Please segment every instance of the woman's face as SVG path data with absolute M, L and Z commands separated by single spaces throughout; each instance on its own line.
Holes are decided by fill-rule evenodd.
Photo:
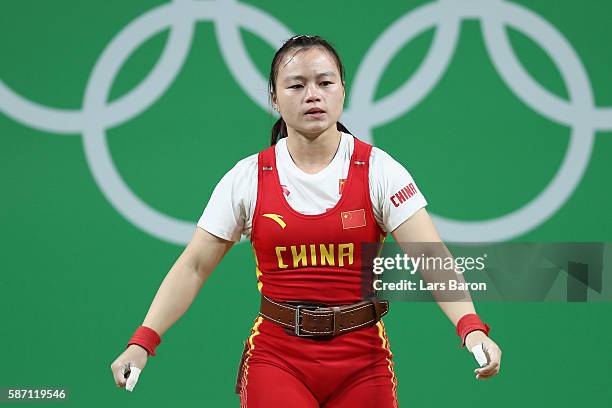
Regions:
M 345 96 L 344 85 L 341 80 L 340 74 L 332 56 L 326 51 L 318 47 L 288 52 L 280 63 L 276 81 L 276 93 L 272 98 L 288 128 L 292 128 L 302 134 L 317 136 L 336 124 L 342 112 Z M 314 109 L 318 109 L 320 113 L 306 113 Z

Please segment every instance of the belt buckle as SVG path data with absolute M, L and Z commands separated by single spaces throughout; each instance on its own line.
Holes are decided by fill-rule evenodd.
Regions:
M 314 310 L 318 309 L 318 307 L 313 308 L 313 306 L 299 304 L 294 306 L 295 308 L 295 312 L 294 323 L 295 327 L 294 331 L 296 336 L 301 337 L 315 337 L 318 335 L 316 334 L 304 334 L 300 332 L 300 310 L 303 309 L 308 308 L 308 310 Z

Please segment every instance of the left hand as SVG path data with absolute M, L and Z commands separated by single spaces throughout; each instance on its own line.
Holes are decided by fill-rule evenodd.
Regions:
M 496 343 L 487 336 L 483 331 L 477 330 L 478 331 L 473 331 L 468 334 L 465 341 L 465 345 L 470 351 L 477 344 L 482 343 L 482 347 L 485 354 L 487 356 L 488 362 L 485 366 L 475 369 L 476 379 L 485 379 L 493 377 L 499 373 L 501 361 L 501 350 Z

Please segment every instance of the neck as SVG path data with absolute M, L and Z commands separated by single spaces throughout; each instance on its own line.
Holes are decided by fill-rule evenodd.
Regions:
M 336 153 L 340 143 L 341 137 L 341 132 L 337 130 L 335 125 L 320 134 L 307 134 L 301 133 L 288 127 L 287 146 L 290 155 L 294 162 L 300 169 L 306 173 L 313 174 L 318 172 L 325 168 L 332 160 Z

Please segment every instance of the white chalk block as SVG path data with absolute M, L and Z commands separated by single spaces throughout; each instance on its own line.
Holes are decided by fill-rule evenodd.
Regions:
M 474 357 L 480 366 L 481 367 L 487 365 L 488 361 L 482 347 L 482 343 L 479 343 L 472 348 L 471 351 L 474 356 Z
M 126 390 L 132 392 L 138 380 L 141 371 L 142 370 L 134 366 L 133 366 L 131 367 L 130 368 L 130 374 L 126 382 Z

